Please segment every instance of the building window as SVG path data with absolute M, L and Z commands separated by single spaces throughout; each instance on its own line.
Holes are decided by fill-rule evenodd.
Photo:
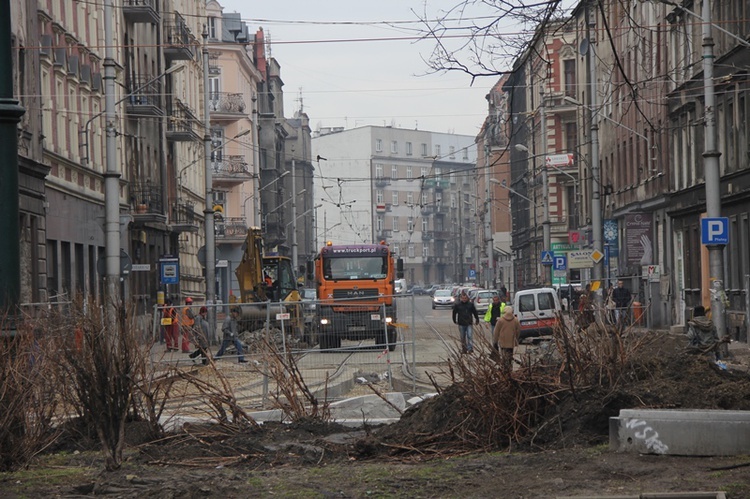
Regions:
M 429 249 L 428 245 L 424 244 L 423 243 L 422 250 L 422 256 L 425 257 L 429 257 Z
M 426 143 L 422 143 L 421 146 L 421 154 L 424 158 L 425 157 L 428 155 L 428 150 L 427 145 Z
M 422 206 L 426 206 L 428 202 L 428 197 L 427 192 L 422 192 L 421 195 L 421 204 Z
M 405 149 L 406 156 L 407 155 L 412 155 L 412 144 L 411 142 L 406 142 Z
M 429 172 L 429 168 L 427 167 L 421 167 L 420 172 L 421 177 L 426 178 Z
M 421 222 L 422 232 L 427 232 L 428 230 L 428 219 L 424 218 L 422 218 Z
M 409 244 L 408 247 L 408 256 L 412 258 L 415 256 L 415 251 L 414 246 L 413 244 Z
M 407 193 L 407 205 L 412 206 L 413 204 L 413 192 L 409 191 Z
M 566 152 L 571 153 L 575 153 L 577 145 L 577 125 L 575 122 L 565 123 L 565 136 Z
M 375 142 L 375 151 L 378 152 L 382 152 L 382 139 L 376 139 Z
M 399 255 L 399 248 L 398 244 L 393 244 L 392 246 L 393 250 L 392 250 L 395 255 Z
M 378 163 L 375 166 L 375 175 L 376 179 L 382 179 L 383 177 L 383 165 Z
M 408 217 L 407 222 L 407 228 L 408 232 L 413 232 L 414 230 L 414 222 L 413 217 Z
M 409 164 L 406 168 L 406 177 L 409 181 L 410 180 L 413 178 L 412 166 L 410 165 Z
M 576 98 L 576 81 L 575 60 L 571 59 L 563 61 L 564 68 L 565 90 L 565 95 L 571 97 Z
M 392 194 L 392 204 L 394 205 L 398 205 L 399 203 L 399 192 L 397 191 L 393 191 Z
M 450 200 L 450 207 L 452 208 L 456 208 L 457 206 L 457 202 L 456 195 L 455 193 L 451 193 Z
M 392 219 L 392 229 L 394 232 L 398 232 L 399 230 L 399 218 L 398 216 L 394 216 Z
M 468 148 L 468 147 L 464 148 L 463 149 L 463 160 L 467 160 L 469 159 Z
M 450 146 L 449 149 L 449 155 L 450 159 L 455 159 L 455 148 L 454 146 Z
M 449 173 L 450 183 L 454 185 L 457 183 L 456 178 L 456 173 L 454 172 Z
M 379 189 L 377 190 L 376 191 L 376 204 L 380 205 L 383 204 L 384 204 L 384 194 L 383 190 Z
M 441 154 L 441 146 L 440 144 L 436 144 L 435 147 L 435 156 L 439 158 L 440 158 Z
M 397 180 L 398 178 L 398 169 L 397 165 L 392 165 L 391 178 L 393 180 Z
M 210 39 L 215 40 L 217 39 L 216 33 L 217 31 L 217 27 L 216 18 L 214 17 L 208 17 L 208 35 Z
M 391 153 L 395 154 L 398 153 L 398 146 L 397 141 L 391 141 Z
M 384 225 L 384 220 L 383 216 L 377 216 L 376 221 L 376 229 L 379 233 L 383 231 Z

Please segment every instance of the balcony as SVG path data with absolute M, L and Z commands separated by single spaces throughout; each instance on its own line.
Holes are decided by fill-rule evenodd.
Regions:
M 246 106 L 242 94 L 238 93 L 212 92 L 209 96 L 209 106 L 211 121 L 233 122 L 247 116 L 245 112 Z
M 377 177 L 374 179 L 374 183 L 376 187 L 382 187 L 390 185 L 391 181 L 391 179 L 386 177 Z
M 187 232 L 198 232 L 199 229 L 198 222 L 195 212 L 194 203 L 188 202 L 176 201 L 172 206 L 170 225 L 171 230 L 178 233 Z
M 213 169 L 213 174 L 212 179 L 214 185 L 223 185 L 227 186 L 238 185 L 253 178 L 249 171 L 247 163 L 244 156 L 240 155 L 225 156 L 220 160 L 214 160 L 211 162 Z
M 380 230 L 376 232 L 376 241 L 387 240 L 391 238 L 392 236 L 392 231 L 390 230 Z
M 160 20 L 160 16 L 157 7 L 156 0 L 123 0 L 122 7 L 123 15 L 128 22 L 135 23 L 141 23 L 158 24 Z
M 449 231 L 434 231 L 434 239 L 437 240 L 443 241 L 447 241 L 452 239 L 452 233 Z
M 446 205 L 440 205 L 436 206 L 435 211 L 436 214 L 439 215 L 444 216 L 449 214 L 450 212 L 450 207 Z
M 194 112 L 184 103 L 180 99 L 176 99 L 168 104 L 168 117 L 166 135 L 168 140 L 177 141 L 197 141 L 201 139 L 196 130 L 198 121 Z
M 141 75 L 135 75 L 135 77 L 129 76 L 126 80 L 126 84 L 127 90 L 130 95 L 126 100 L 126 110 L 128 114 L 136 115 L 136 117 L 144 116 L 153 117 L 160 117 L 165 115 L 160 103 L 160 97 L 162 93 L 162 85 L 159 80 L 149 83 L 153 78 L 149 76 Z M 149 85 L 144 86 L 147 82 Z
M 163 202 L 161 186 L 148 181 L 131 184 L 130 194 L 132 213 L 135 224 L 158 223 L 165 223 L 166 219 Z
M 163 51 L 168 67 L 170 62 L 178 60 L 192 60 L 194 56 L 193 51 L 193 38 L 184 18 L 179 13 L 175 12 L 173 21 L 164 23 L 165 43 Z
M 422 241 L 430 241 L 434 239 L 434 233 L 431 231 L 423 231 L 422 234 Z
M 233 217 L 221 218 L 217 216 L 215 224 L 216 236 L 217 241 L 228 243 L 240 243 L 245 241 L 248 232 L 247 221 L 245 217 Z
M 421 215 L 423 216 L 427 216 L 431 215 L 435 213 L 436 209 L 435 205 L 430 204 L 428 205 L 422 205 L 421 208 Z

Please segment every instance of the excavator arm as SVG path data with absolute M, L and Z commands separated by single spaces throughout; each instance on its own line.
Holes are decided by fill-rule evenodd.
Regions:
M 258 227 L 249 228 L 244 247 L 242 260 L 235 270 L 236 275 L 240 289 L 242 303 L 262 302 L 267 300 L 267 288 L 264 281 L 263 270 L 263 244 L 261 231 Z

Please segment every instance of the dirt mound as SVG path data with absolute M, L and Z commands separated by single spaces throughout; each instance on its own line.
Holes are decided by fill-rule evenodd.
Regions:
M 600 376 L 579 378 L 576 383 L 568 383 L 563 374 L 553 383 L 543 379 L 536 383 L 530 381 L 524 368 L 516 371 L 509 378 L 497 373 L 498 383 L 489 382 L 480 395 L 474 378 L 456 383 L 436 397 L 426 401 L 406 412 L 400 421 L 377 432 L 383 447 L 392 453 L 446 453 L 463 450 L 471 443 L 478 449 L 490 450 L 504 448 L 511 444 L 525 448 L 561 448 L 579 445 L 597 445 L 608 441 L 609 418 L 626 408 L 717 409 L 750 410 L 750 376 L 747 372 L 721 368 L 710 355 L 689 352 L 685 347 L 684 338 L 665 335 L 653 340 L 636 355 L 632 355 L 614 378 L 604 379 Z M 549 365 L 547 371 L 565 373 L 564 363 L 551 370 Z M 512 412 L 502 410 L 511 402 L 516 402 Z

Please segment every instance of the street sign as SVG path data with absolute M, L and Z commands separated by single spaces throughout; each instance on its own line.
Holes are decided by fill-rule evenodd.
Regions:
M 600 251 L 596 249 L 591 252 L 591 258 L 595 263 L 599 263 L 605 255 Z
M 151 270 L 151 265 L 149 264 L 133 264 L 131 270 L 134 272 L 147 272 Z
M 291 314 L 289 313 L 277 313 L 276 316 L 276 320 L 290 320 Z
M 574 154 L 570 153 L 565 154 L 560 154 L 548 155 L 546 158 L 546 164 L 550 166 L 574 166 Z
M 469 269 L 468 274 L 468 278 L 471 279 L 475 279 L 476 277 L 476 270 L 474 269 Z
M 567 257 L 564 255 L 555 255 L 554 258 L 554 270 L 558 271 L 565 271 L 567 268 Z
M 568 261 L 568 268 L 572 269 L 593 268 L 594 263 L 592 257 L 592 250 L 577 250 L 575 251 L 569 251 L 567 255 Z
M 554 261 L 554 256 L 552 251 L 542 251 L 541 254 L 541 263 L 544 265 L 553 265 Z
M 162 284 L 179 284 L 179 259 L 174 257 L 164 257 L 160 259 L 160 278 Z
M 704 245 L 727 245 L 729 241 L 729 225 L 727 217 L 722 217 L 710 218 L 706 217 L 701 219 L 701 243 Z

